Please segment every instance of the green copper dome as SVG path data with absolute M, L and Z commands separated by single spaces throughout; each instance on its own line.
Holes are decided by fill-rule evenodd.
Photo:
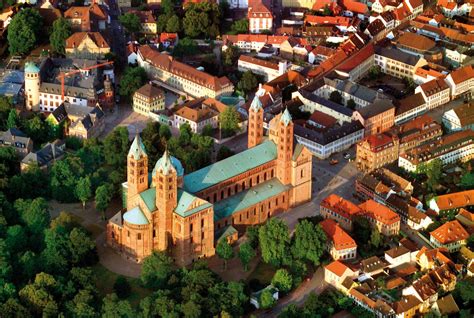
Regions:
M 36 65 L 35 63 L 31 62 L 27 62 L 25 65 L 25 72 L 28 73 L 39 73 L 40 71 L 40 70 Z
M 280 123 L 281 122 L 286 126 L 287 126 L 292 122 L 292 118 L 287 108 L 285 108 L 285 110 L 282 115 L 280 119 Z
M 143 144 L 139 135 L 137 134 L 130 148 L 128 155 L 128 157 L 132 157 L 136 160 L 140 159 L 143 155 L 143 157 L 147 156 L 144 145 Z
M 145 225 L 150 223 L 139 207 L 136 207 L 126 212 L 123 216 L 124 220 L 127 222 L 131 224 L 138 225 Z
M 162 157 L 157 161 L 153 170 L 152 175 L 156 175 L 155 174 L 158 169 L 162 169 L 164 175 L 168 175 L 173 167 L 176 171 L 178 177 L 179 175 L 179 177 L 184 175 L 184 169 L 180 161 L 176 158 L 172 156 L 171 157 L 166 149 Z

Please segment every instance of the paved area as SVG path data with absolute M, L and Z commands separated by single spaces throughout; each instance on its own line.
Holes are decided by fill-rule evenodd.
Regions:
M 105 126 L 104 130 L 100 136 L 102 138 L 104 138 L 112 131 L 117 127 L 124 126 L 128 128 L 131 137 L 133 137 L 137 131 L 140 132 L 145 128 L 147 123 L 150 119 L 143 115 L 133 112 L 131 105 L 127 104 L 121 104 L 116 106 L 113 112 L 107 112 L 105 120 Z

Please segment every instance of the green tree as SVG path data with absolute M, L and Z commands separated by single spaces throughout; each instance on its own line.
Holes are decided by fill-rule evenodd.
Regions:
M 103 155 L 107 164 L 113 171 L 118 173 L 118 183 L 122 182 L 125 177 L 125 172 L 127 161 L 127 156 L 130 146 L 129 135 L 128 131 L 126 127 L 118 127 L 111 132 L 105 139 L 103 145 Z M 112 176 L 109 176 L 109 180 L 112 181 Z
M 293 283 L 293 279 L 290 273 L 285 269 L 278 269 L 275 273 L 273 277 L 271 282 L 277 289 L 283 293 L 287 293 L 292 289 Z
M 371 233 L 370 240 L 370 244 L 375 248 L 379 248 L 382 244 L 382 237 L 380 231 L 376 228 L 374 228 Z
M 202 313 L 201 306 L 197 304 L 193 301 L 189 301 L 181 305 L 181 310 L 185 318 L 197 318 L 201 317 L 201 311 Z
M 342 96 L 338 91 L 335 91 L 331 92 L 331 93 L 329 97 L 329 101 L 330 100 L 338 104 L 342 104 L 343 98 L 342 100 Z
M 233 107 L 228 107 L 219 115 L 220 127 L 221 131 L 222 129 L 222 137 L 227 137 L 231 136 L 237 132 L 238 132 L 240 128 L 239 129 L 240 116 L 236 109 Z
M 58 283 L 52 275 L 44 273 L 37 274 L 33 283 L 29 284 L 24 287 L 19 292 L 20 299 L 34 312 L 40 315 L 45 314 L 45 311 L 51 314 L 57 314 L 58 309 L 58 305 L 55 300 L 53 294 L 58 287 Z
M 119 20 L 120 22 L 130 34 L 133 34 L 141 31 L 142 28 L 139 16 L 131 13 L 127 13 L 120 16 L 119 15 Z
M 44 230 L 49 226 L 50 219 L 50 215 L 47 201 L 42 198 L 37 198 L 33 200 L 27 200 L 19 199 L 15 201 L 14 205 L 22 220 L 25 224 L 28 230 L 29 234 L 29 238 L 31 246 L 35 247 L 39 250 L 43 243 L 44 234 Z
M 112 187 L 108 184 L 103 184 L 96 189 L 95 195 L 96 209 L 100 211 L 102 213 L 102 217 L 105 221 L 105 212 L 108 207 L 111 200 L 113 196 L 113 192 Z
M 173 55 L 176 57 L 183 57 L 197 54 L 199 51 L 198 47 L 194 40 L 188 37 L 179 40 L 178 44 L 175 47 L 173 51 Z
M 166 32 L 168 32 L 175 33 L 180 32 L 181 29 L 180 20 L 178 16 L 174 14 L 167 20 L 166 28 Z
M 470 173 L 468 172 L 463 175 L 460 181 L 460 186 L 467 190 L 472 189 L 474 188 L 474 173 Z
M 166 30 L 168 20 L 170 16 L 165 14 L 162 14 L 157 17 L 156 27 L 157 25 L 157 32 L 160 33 L 165 32 Z
M 240 91 L 247 97 L 250 92 L 256 89 L 258 85 L 258 81 L 255 75 L 250 71 L 245 71 L 237 84 L 237 89 Z
M 472 305 L 474 305 L 474 283 L 470 281 L 465 280 L 461 280 L 456 283 L 455 289 L 453 293 L 456 299 L 458 299 L 463 303 L 461 303 L 463 308 L 472 308 Z
M 364 244 L 370 240 L 371 234 L 371 228 L 369 223 L 368 220 L 362 217 L 356 217 L 354 220 L 353 231 L 354 239 L 360 244 Z
M 8 115 L 7 124 L 7 128 L 13 128 L 17 127 L 18 123 L 19 123 L 19 119 L 17 114 L 16 109 L 11 109 Z
M 174 13 L 175 12 L 174 7 L 175 9 L 175 1 L 173 0 L 162 0 L 160 4 L 161 8 L 165 15 L 170 15 Z
M 78 178 L 83 174 L 83 170 L 78 161 L 78 158 L 74 157 L 67 157 L 66 159 L 57 161 L 52 166 L 50 175 L 51 179 L 50 183 L 52 195 L 53 198 L 61 202 L 73 202 L 75 198 L 74 195 Z
M 7 234 L 5 242 L 10 253 L 15 254 L 19 252 L 24 248 L 24 244 L 28 241 L 28 237 L 25 228 L 20 225 L 14 225 L 7 228 Z
M 160 138 L 167 140 L 172 136 L 171 131 L 168 125 L 161 125 L 160 128 L 159 132 Z
M 146 287 L 154 289 L 160 289 L 165 287 L 168 280 L 173 273 L 173 260 L 166 255 L 165 253 L 161 252 L 153 252 L 152 254 L 144 259 L 140 278 L 142 282 Z
M 86 202 L 90 199 L 92 195 L 91 182 L 89 176 L 87 176 L 80 179 L 79 180 L 76 186 L 75 191 L 76 196 L 82 203 L 83 211 L 85 208 Z
M 268 263 L 276 267 L 289 263 L 289 256 L 290 239 L 288 227 L 281 219 L 271 218 L 269 221 L 259 228 L 259 244 L 264 262 Z
M 244 34 L 248 33 L 249 27 L 249 20 L 244 18 L 233 22 L 231 29 L 233 34 Z
M 0 311 L 4 317 L 12 318 L 17 317 L 17 318 L 30 316 L 31 313 L 16 299 L 14 298 L 9 298 L 5 303 L 1 304 L 0 305 Z
M 247 305 L 249 299 L 245 292 L 245 285 L 240 282 L 231 281 L 227 283 L 223 282 L 215 284 L 209 288 L 209 294 L 208 299 L 214 301 L 210 311 L 215 315 L 217 315 L 223 311 L 224 311 L 233 317 L 242 317 L 244 313 L 243 309 Z
M 121 79 L 120 83 L 120 87 L 119 91 L 120 95 L 130 99 L 134 92 L 136 91 L 146 83 L 148 79 L 145 69 L 141 67 L 127 67 L 124 72 Z
M 227 147 L 227 146 L 224 145 L 219 148 L 219 149 L 216 156 L 217 161 L 220 161 L 231 156 L 235 154 L 232 150 Z
M 118 297 L 122 299 L 128 298 L 131 292 L 131 287 L 128 281 L 125 277 L 120 275 L 116 279 L 113 288 Z
M 28 54 L 37 45 L 41 36 L 40 34 L 43 23 L 43 19 L 37 10 L 32 8 L 26 8 L 19 11 L 12 19 L 8 27 L 8 36 L 7 36 L 9 47 L 10 54 Z
M 270 308 L 274 306 L 276 302 L 271 292 L 267 289 L 261 293 L 259 302 L 262 309 L 266 309 Z
M 442 174 L 442 163 L 440 159 L 435 159 L 426 164 L 426 165 L 425 169 L 427 178 L 426 184 L 429 191 L 434 192 L 435 192 L 441 180 Z
M 228 238 L 222 238 L 218 243 L 216 247 L 216 252 L 219 257 L 224 260 L 224 270 L 228 269 L 227 268 L 227 261 L 232 258 L 234 257 L 234 252 L 232 247 L 229 243 L 227 239 Z
M 61 54 L 65 54 L 65 45 L 66 39 L 72 35 L 72 30 L 71 23 L 65 18 L 61 17 L 53 22 L 52 31 L 49 39 L 54 52 Z
M 226 50 L 222 52 L 222 61 L 224 66 L 230 66 L 234 65 L 237 60 L 239 56 L 239 51 L 238 47 L 231 45 L 229 46 L 228 46 Z
M 373 80 L 377 79 L 378 78 L 382 75 L 382 72 L 380 66 L 376 65 L 370 68 L 368 72 L 368 77 Z
M 208 124 L 206 124 L 203 128 L 201 134 L 203 136 L 212 136 L 213 134 L 213 129 L 212 125 Z
M 109 294 L 103 299 L 102 312 L 102 318 L 115 318 L 120 317 L 118 318 L 136 317 L 136 314 L 127 300 L 120 300 L 116 294 Z
M 295 233 L 293 238 L 292 249 L 293 254 L 295 257 L 304 261 L 311 261 L 315 266 L 319 265 L 321 256 L 324 253 L 326 241 L 326 236 L 324 232 L 320 226 L 306 220 L 303 220 L 296 225 Z
M 346 104 L 349 109 L 354 110 L 355 110 L 357 105 L 356 104 L 354 100 L 353 99 L 349 99 L 347 102 L 347 104 Z

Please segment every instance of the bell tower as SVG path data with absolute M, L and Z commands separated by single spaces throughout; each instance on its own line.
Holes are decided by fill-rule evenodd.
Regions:
M 40 86 L 41 82 L 40 75 L 40 69 L 32 62 L 26 62 L 24 71 L 25 77 L 25 101 L 27 110 L 36 111 L 40 111 Z
M 254 147 L 262 142 L 263 138 L 263 106 L 259 98 L 264 94 L 264 90 L 260 88 L 255 95 L 249 108 L 248 131 L 248 148 Z
M 142 192 L 148 189 L 148 157 L 145 151 L 145 148 L 143 144 L 139 135 L 137 134 L 132 144 L 127 157 L 127 182 L 128 186 L 127 195 L 127 201 L 129 201 L 133 196 Z
M 165 150 L 164 154 L 157 162 L 154 170 L 153 181 L 156 187 L 156 193 L 155 204 L 157 209 L 156 213 L 157 228 L 154 229 L 156 244 L 155 245 L 158 250 L 162 251 L 167 249 L 172 240 L 172 219 L 174 211 L 177 206 L 177 183 L 178 179 L 177 172 L 172 163 L 171 159 L 167 150 Z
M 277 177 L 281 183 L 286 185 L 291 183 L 291 163 L 293 151 L 293 137 L 294 139 L 293 131 L 294 125 L 292 121 L 292 118 L 287 108 L 285 110 L 280 116 L 278 124 L 278 131 L 277 158 Z

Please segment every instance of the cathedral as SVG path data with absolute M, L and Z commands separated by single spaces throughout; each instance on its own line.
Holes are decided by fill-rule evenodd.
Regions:
M 288 109 L 270 121 L 268 138 L 264 135 L 263 122 L 263 107 L 257 95 L 250 105 L 248 125 L 248 149 L 242 152 L 186 175 L 180 161 L 166 151 L 156 163 L 150 177 L 148 170 L 148 157 L 139 135 L 135 137 L 127 157 L 127 180 L 123 185 L 124 211 L 120 211 L 107 222 L 107 244 L 129 259 L 140 262 L 154 250 L 167 251 L 178 265 L 187 265 L 198 259 L 215 255 L 215 246 L 222 233 L 229 233 L 229 229 L 244 230 L 246 226 L 263 223 L 273 215 L 284 212 L 311 199 L 312 153 L 296 141 L 293 132 L 294 125 Z

